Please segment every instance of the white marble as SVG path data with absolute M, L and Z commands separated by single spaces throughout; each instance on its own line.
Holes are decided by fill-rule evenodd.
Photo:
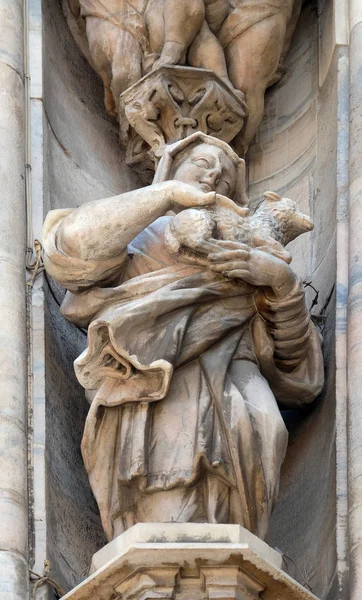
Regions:
M 192 598 L 196 599 L 237 598 L 241 600 L 255 600 L 262 597 L 272 600 L 317 600 L 315 596 L 298 584 L 282 571 L 282 556 L 244 528 L 237 525 L 183 524 L 149 524 L 136 525 L 109 544 L 93 557 L 93 569 L 98 568 L 86 580 L 64 596 L 64 600 L 84 600 L 97 597 L 107 600 L 154 598 Z
M 195 544 L 248 544 L 251 549 L 265 560 L 277 568 L 282 569 L 282 556 L 260 539 L 244 528 L 238 525 L 191 523 L 138 523 L 108 544 L 92 556 L 91 574 L 103 567 L 117 555 L 123 554 L 129 547 L 135 544 L 147 543 L 156 544 L 171 543 L 186 544 L 191 542 Z
M 30 333 L 31 339 L 31 353 L 30 360 L 32 375 L 32 386 L 30 391 L 32 399 L 32 441 L 33 449 L 31 458 L 33 471 L 33 478 L 32 482 L 34 503 L 33 509 L 34 545 L 32 561 L 32 569 L 37 573 L 42 574 L 44 569 L 44 562 L 47 558 L 46 470 L 45 455 L 45 428 L 46 424 L 45 411 L 46 404 L 45 381 L 45 337 L 44 314 L 44 275 L 40 273 L 34 280 L 31 297 L 30 315 L 32 320 Z M 43 101 L 42 52 L 42 23 L 41 0 L 29 0 L 29 69 L 31 78 L 29 87 L 30 97 L 30 132 L 31 187 L 29 192 L 32 200 L 28 202 L 29 218 L 32 240 L 41 238 L 41 229 L 44 218 L 43 207 L 43 187 L 44 135 L 43 126 L 44 120 Z M 35 600 L 43 600 L 48 598 L 49 589 L 47 585 L 42 585 L 36 591 Z

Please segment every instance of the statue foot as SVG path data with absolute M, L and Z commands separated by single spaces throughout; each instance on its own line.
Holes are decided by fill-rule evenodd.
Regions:
M 186 60 L 186 51 L 184 45 L 177 42 L 165 42 L 160 58 L 153 64 L 152 71 L 160 67 L 168 65 L 181 65 L 185 64 Z

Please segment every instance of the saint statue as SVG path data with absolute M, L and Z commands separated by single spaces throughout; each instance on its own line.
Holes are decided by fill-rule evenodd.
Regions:
M 103 525 L 109 541 L 137 522 L 239 523 L 263 539 L 278 491 L 280 471 L 289 438 L 278 406 L 301 407 L 313 401 L 323 387 L 323 364 L 319 337 L 308 314 L 302 283 L 285 259 L 236 240 L 215 240 L 200 263 L 185 260 L 182 254 L 172 253 L 165 241 L 165 230 L 184 209 L 212 210 L 229 203 L 242 216 L 247 208 L 245 193 L 245 164 L 226 143 L 199 132 L 166 148 L 152 185 L 109 198 L 94 201 L 74 209 L 50 211 L 44 226 L 45 265 L 49 273 L 69 290 L 62 305 L 62 315 L 88 332 L 88 347 L 75 362 L 76 374 L 91 403 L 82 443 L 83 458 L 100 511 Z

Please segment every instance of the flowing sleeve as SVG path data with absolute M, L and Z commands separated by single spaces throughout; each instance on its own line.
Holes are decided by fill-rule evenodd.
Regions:
M 44 259 L 45 268 L 50 275 L 70 291 L 74 293 L 83 291 L 95 285 L 102 287 L 111 283 L 121 275 L 127 255 L 127 249 L 122 251 L 116 256 L 106 260 L 86 260 L 67 255 L 58 243 L 58 231 L 65 218 L 74 210 L 72 209 L 60 209 L 51 211 L 47 215 L 43 228 L 43 237 Z
M 288 295 L 282 299 L 273 297 L 270 288 L 260 289 L 257 296 L 258 316 L 254 322 L 253 337 L 255 350 L 261 371 L 266 378 L 278 401 L 285 406 L 290 408 L 306 405 L 313 401 L 323 388 L 324 382 L 324 370 L 320 336 L 310 318 L 305 301 L 305 296 L 301 281 L 297 280 L 294 287 Z

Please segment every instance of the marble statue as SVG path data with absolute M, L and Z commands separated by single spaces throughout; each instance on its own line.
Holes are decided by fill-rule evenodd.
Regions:
M 164 65 L 185 65 L 212 70 L 217 75 L 232 89 L 245 94 L 248 111 L 248 117 L 241 138 L 240 148 L 245 153 L 263 117 L 265 90 L 279 79 L 283 71 L 283 61 L 290 44 L 301 6 L 301 0 L 271 0 L 266 3 L 261 0 L 151 0 L 63 0 L 68 13 L 86 33 L 88 49 L 83 39 L 82 48 L 104 83 L 106 108 L 109 114 L 118 118 L 119 95 L 138 81 L 151 70 Z
M 233 88 L 228 76 L 224 53 L 220 43 L 210 28 L 218 28 L 227 15 L 229 6 L 228 0 L 184 0 L 180 3 L 173 0 L 109 0 L 105 2 L 97 0 L 79 0 L 80 13 L 86 20 L 86 31 L 91 57 L 96 70 L 102 78 L 105 88 L 105 102 L 107 110 L 114 116 L 118 115 L 118 96 L 151 69 L 166 65 L 188 65 L 212 70 L 228 85 Z M 217 11 L 210 14 L 206 7 L 212 10 L 214 4 Z
M 226 209 L 239 217 L 242 224 L 249 218 L 245 193 L 245 164 L 225 142 L 199 132 L 166 147 L 157 169 L 153 185 L 89 203 L 75 209 L 51 210 L 44 225 L 45 264 L 49 274 L 68 289 L 61 313 L 72 322 L 88 330 L 88 346 L 75 363 L 76 374 L 91 404 L 85 427 L 81 451 L 104 526 L 109 541 L 138 522 L 238 523 L 264 539 L 278 490 L 280 470 L 286 450 L 288 435 L 277 403 L 290 407 L 303 406 L 313 401 L 323 387 L 323 363 L 319 336 L 309 316 L 302 284 L 285 257 L 272 252 L 274 239 L 265 235 L 262 249 L 245 242 L 244 234 L 229 239 L 222 215 Z M 182 252 L 170 250 L 167 234 L 174 222 L 189 210 L 196 210 L 203 221 L 205 214 L 219 215 L 218 225 L 224 236 L 214 235 L 211 246 L 203 250 L 203 262 L 185 260 Z M 294 207 L 295 218 L 305 222 L 297 231 L 311 229 L 312 223 Z M 288 204 L 269 195 L 269 204 L 280 204 L 279 222 Z M 277 243 L 285 243 L 288 229 L 280 226 L 284 233 Z

